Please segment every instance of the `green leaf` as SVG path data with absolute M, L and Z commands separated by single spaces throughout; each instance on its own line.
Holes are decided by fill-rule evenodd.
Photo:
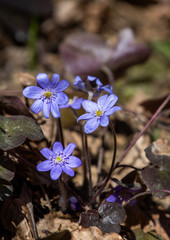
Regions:
M 33 140 L 40 140 L 44 137 L 42 131 L 40 127 L 35 121 L 33 118 L 31 118 L 24 116 L 20 116 L 8 117 L 0 116 L 0 149 L 4 150 L 4 151 L 12 149 L 17 147 L 23 143 L 26 139 L 27 138 Z

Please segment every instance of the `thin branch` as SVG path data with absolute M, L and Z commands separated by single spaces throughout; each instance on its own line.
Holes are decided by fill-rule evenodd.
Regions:
M 168 102 L 170 99 L 170 94 L 169 94 L 162 104 L 160 106 L 156 111 L 152 117 L 147 123 L 145 126 L 137 135 L 131 142 L 129 146 L 127 148 L 122 154 L 116 164 L 114 169 L 117 168 L 117 167 L 122 161 L 129 151 L 135 144 L 137 141 L 143 134 L 149 126 L 150 126 L 157 116 L 162 110 Z
M 125 206 L 129 204 L 129 203 L 133 201 L 137 198 L 142 196 L 155 193 L 159 192 L 168 193 L 170 194 L 170 190 L 166 190 L 162 189 L 163 190 L 159 189 L 161 190 L 153 190 L 140 193 L 139 193 L 133 197 L 123 204 L 123 206 Z

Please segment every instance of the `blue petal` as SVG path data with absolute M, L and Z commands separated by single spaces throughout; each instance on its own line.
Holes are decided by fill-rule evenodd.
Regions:
M 50 173 L 51 179 L 56 180 L 59 178 L 62 172 L 62 169 L 59 164 L 55 166 L 51 169 Z
M 81 98 L 78 98 L 78 99 L 74 101 L 71 105 L 72 108 L 76 110 L 80 109 L 81 107 L 82 101 L 85 99 Z
M 77 119 L 77 123 L 79 120 L 87 120 L 94 117 L 91 113 L 86 113 L 82 115 Z
M 54 117 L 54 118 L 58 118 L 62 116 L 61 115 L 59 109 L 58 102 L 56 100 L 52 100 L 51 107 L 51 112 Z
M 110 96 L 108 97 L 106 102 L 104 106 L 103 106 L 105 110 L 107 110 L 112 107 L 113 107 L 114 104 L 115 106 L 116 101 L 117 103 L 118 97 L 114 94 L 110 94 L 112 95 L 108 95 Z
M 49 99 L 45 99 L 43 106 L 43 113 L 44 117 L 48 119 L 50 114 L 50 111 L 51 103 Z
M 67 167 L 66 165 L 62 167 L 62 169 L 64 172 L 72 177 L 75 175 L 74 171 L 69 167 Z
M 37 86 L 30 86 L 26 87 L 23 91 L 23 95 L 28 98 L 32 99 L 36 99 L 40 97 L 41 97 L 42 93 L 43 90 L 39 87 Z
M 48 76 L 46 73 L 39 73 L 37 76 L 37 81 L 40 86 L 45 89 L 47 87 L 52 84 L 50 82 Z
M 85 86 L 85 82 L 83 81 L 82 80 L 79 76 L 76 76 L 75 79 L 75 81 L 73 85 L 76 86 L 77 89 L 84 90 Z
M 40 99 L 36 100 L 35 100 L 30 109 L 32 109 L 30 110 L 36 114 L 40 112 L 43 108 L 43 101 Z
M 55 88 L 57 92 L 60 92 L 65 90 L 69 85 L 68 81 L 64 80 L 63 80 L 59 82 L 56 88 Z
M 96 83 L 99 89 L 103 86 L 103 85 L 99 79 L 97 77 L 96 82 Z
M 69 98 L 68 97 L 65 93 L 61 92 L 59 93 L 57 93 L 57 98 L 56 99 L 59 105 L 67 104 L 69 102 Z
M 70 156 L 68 160 L 68 162 L 67 166 L 72 167 L 70 168 L 75 168 L 80 167 L 82 163 L 80 159 L 74 156 Z
M 111 85 L 105 85 L 107 86 L 103 86 L 102 89 L 106 91 L 110 94 L 113 94 L 112 87 Z
M 69 143 L 71 144 L 68 144 L 66 148 L 65 148 L 63 152 L 67 155 L 65 156 L 70 156 L 71 155 L 73 151 L 76 146 L 74 143 Z
M 40 171 L 48 171 L 52 169 L 52 165 L 51 162 L 52 161 L 46 160 L 42 162 L 37 165 L 37 170 Z
M 98 110 L 97 104 L 95 102 L 87 100 L 84 100 L 82 103 L 83 108 L 88 112 L 94 113 L 95 112 Z
M 108 94 L 101 96 L 97 101 L 98 108 L 101 110 L 103 109 L 103 107 L 105 104 L 107 100 L 108 96 Z
M 48 148 L 44 148 L 39 152 L 47 159 L 51 158 L 50 157 L 54 155 L 54 153 Z
M 62 152 L 63 151 L 63 147 L 61 143 L 59 142 L 55 142 L 53 146 L 53 152 L 58 152 L 56 151 Z
M 109 196 L 106 200 L 106 202 L 115 202 L 116 200 L 116 198 L 113 194 Z
M 71 106 L 67 103 L 68 104 L 59 105 L 59 108 L 62 109 L 70 107 Z
M 106 111 L 105 114 L 106 116 L 110 116 L 112 114 L 117 111 L 120 111 L 122 109 L 120 107 L 116 106 L 114 107 L 113 107 Z
M 109 118 L 106 116 L 102 116 L 100 119 L 100 124 L 103 128 L 104 127 L 108 126 L 109 122 Z
M 87 76 L 87 80 L 92 81 L 96 80 L 97 78 L 93 76 L 89 76 L 91 75 Z
M 53 76 L 51 80 L 51 84 L 53 88 L 56 88 L 59 82 L 59 74 L 53 74 Z
M 96 130 L 99 125 L 99 121 L 97 121 L 97 120 L 95 117 L 87 121 L 85 125 L 84 124 L 84 129 L 85 133 L 89 134 L 90 133 Z

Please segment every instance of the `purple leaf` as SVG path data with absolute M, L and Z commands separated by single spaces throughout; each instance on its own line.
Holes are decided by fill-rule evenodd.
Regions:
M 150 166 L 143 168 L 145 169 L 141 172 L 141 176 L 143 180 L 150 190 L 159 190 L 163 189 L 170 190 L 170 145 L 167 140 L 163 139 L 158 139 L 158 140 L 152 143 L 149 147 L 145 149 L 146 155 L 147 157 L 153 165 L 154 166 Z M 153 195 L 160 197 L 166 196 L 168 194 L 161 192 L 157 193 Z
M 120 205 L 116 203 L 103 203 L 105 204 L 101 204 L 98 210 L 89 210 L 85 212 L 80 215 L 79 224 L 87 228 L 91 226 L 95 226 L 99 228 L 105 233 L 109 233 L 113 232 L 118 233 L 120 232 L 120 226 L 119 224 L 124 221 L 126 215 L 125 212 L 124 208 Z
M 32 115 L 29 111 L 29 110 L 21 100 L 19 97 L 15 96 L 0 96 L 0 114 L 3 114 L 4 112 L 11 115 L 24 115 L 30 117 L 32 117 Z
M 103 39 L 100 36 L 92 34 L 80 33 L 73 34 L 66 38 L 64 42 L 61 44 L 60 49 L 61 55 L 63 59 L 66 69 L 70 72 L 75 75 L 87 74 L 96 72 L 100 70 L 104 65 L 110 67 L 114 71 L 142 62 L 143 62 L 148 58 L 150 54 L 150 50 L 145 46 L 143 44 L 135 43 L 133 33 L 130 29 L 125 29 L 120 32 L 116 46 L 111 46 Z

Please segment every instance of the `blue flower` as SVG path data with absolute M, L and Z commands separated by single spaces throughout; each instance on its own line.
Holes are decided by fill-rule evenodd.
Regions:
M 127 201 L 133 197 L 135 192 L 136 193 L 139 192 L 142 188 L 135 189 L 131 188 L 124 187 L 120 185 L 119 185 L 114 188 L 114 193 L 107 198 L 106 201 L 107 202 L 116 202 L 121 205 L 125 200 L 125 202 Z M 128 205 L 132 205 L 136 203 L 136 200 L 134 200 Z
M 59 105 L 66 104 L 69 100 L 67 96 L 63 91 L 68 87 L 69 83 L 65 80 L 63 80 L 59 82 L 59 75 L 54 73 L 51 82 L 50 81 L 46 73 L 39 73 L 37 76 L 37 81 L 40 86 L 30 86 L 26 87 L 23 91 L 23 95 L 28 98 L 32 99 L 36 99 L 31 107 L 32 112 L 36 113 L 36 114 L 43 110 L 43 114 L 45 118 L 49 118 L 50 112 L 50 110 L 52 114 L 55 118 L 59 118 L 61 115 L 59 111 Z
M 95 97 L 97 97 L 101 92 L 103 90 L 107 91 L 110 94 L 114 93 L 112 91 L 112 86 L 110 85 L 103 86 L 103 85 L 99 79 L 93 76 L 87 76 L 87 80 L 85 81 L 84 81 L 78 76 L 76 76 L 74 84 L 78 90 L 81 90 L 87 92 L 92 92 Z
M 77 121 L 82 120 L 87 120 L 87 121 L 84 126 L 84 130 L 87 134 L 92 132 L 96 130 L 99 125 L 100 125 L 103 127 L 104 127 L 108 126 L 109 122 L 109 118 L 108 117 L 116 111 L 122 110 L 121 109 L 121 108 L 117 106 L 114 106 L 118 99 L 118 98 L 116 95 L 112 94 L 108 96 L 108 94 L 101 96 L 97 101 L 97 103 L 93 102 L 94 101 L 84 100 L 82 103 L 83 108 L 88 112 L 80 116 Z
M 79 98 L 76 96 L 74 96 L 73 99 L 69 99 L 69 102 L 67 104 L 59 106 L 61 109 L 70 107 L 76 110 L 80 109 L 81 107 L 82 102 L 84 99 L 83 98 Z
M 80 166 L 81 166 L 81 160 L 78 158 L 74 156 L 71 156 L 72 153 L 76 145 L 73 143 L 68 144 L 66 148 L 63 151 L 63 147 L 61 143 L 59 142 L 55 142 L 53 146 L 53 149 L 51 150 L 48 148 L 44 148 L 40 151 L 41 153 L 47 160 L 46 160 L 42 162 L 37 165 L 37 170 L 41 172 L 50 170 L 50 175 L 53 180 L 57 180 L 60 176 L 62 172 L 63 171 L 72 177 L 75 175 L 74 171 L 70 168 L 76 168 Z

